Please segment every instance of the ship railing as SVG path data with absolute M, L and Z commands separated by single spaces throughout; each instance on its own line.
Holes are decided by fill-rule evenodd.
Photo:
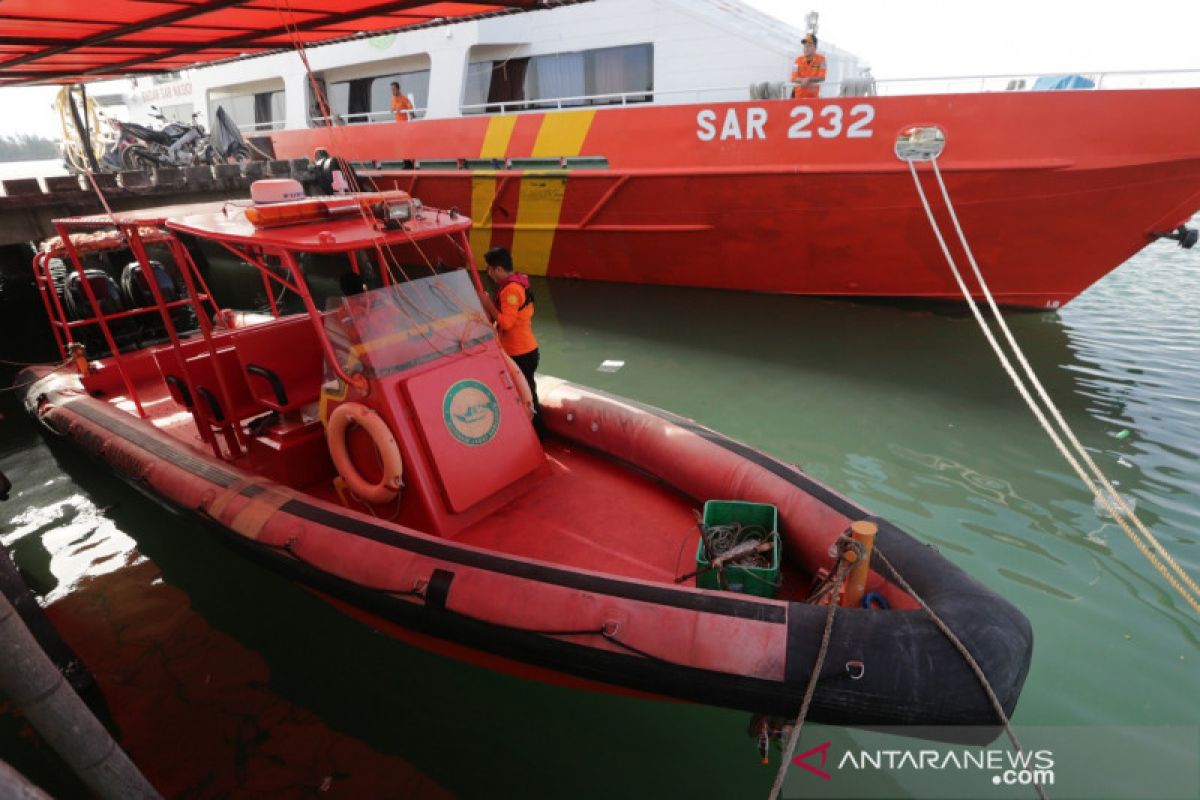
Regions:
M 988 74 L 957 76 L 890 79 L 873 80 L 876 95 L 887 96 L 1032 90 L 1040 77 L 1083 78 L 1093 85 L 1079 88 L 1085 90 L 1145 89 L 1154 88 L 1200 88 L 1200 69 L 1183 70 L 1097 71 L 1063 71 L 1059 72 Z
M 286 125 L 285 120 L 274 120 L 254 123 L 238 124 L 237 127 L 242 133 L 256 133 L 265 131 L 282 130 Z
M 1064 78 L 1078 76 L 1094 84 L 1086 89 L 1106 90 L 1152 88 L 1200 88 L 1200 69 L 1129 71 L 983 74 L 958 76 L 877 79 L 868 74 L 823 83 L 821 97 L 894 96 L 1033 90 L 1038 78 L 1052 75 Z M 711 102 L 728 102 L 785 97 L 791 92 L 786 81 L 701 88 L 652 89 L 612 93 L 461 104 L 460 111 L 465 115 L 535 112 L 599 106 L 622 106 L 648 104 L 671 105 Z M 394 117 L 390 110 L 333 115 L 334 124 L 356 125 L 389 121 Z M 285 128 L 283 119 L 238 125 L 239 130 L 248 134 Z M 308 120 L 311 126 L 323 126 L 332 118 L 312 115 Z M 413 109 L 413 119 L 425 118 L 427 107 Z M 755 97 L 755 88 L 764 93 Z
M 828 81 L 822 86 L 821 97 L 966 93 L 1032 90 L 1038 78 L 1053 74 L 1060 77 L 1079 76 L 1090 81 L 1093 89 L 1174 88 L 1200 87 L 1200 69 L 1185 70 L 1165 70 L 996 74 L 922 78 L 876 79 L 869 75 L 847 77 L 839 81 Z M 755 85 L 771 87 L 772 91 L 765 97 L 753 98 L 747 85 L 694 88 L 639 90 L 627 92 L 463 104 L 460 108 L 464 115 L 500 113 L 536 112 L 593 106 L 656 103 L 661 105 L 712 102 L 730 102 L 788 96 L 788 85 L 785 81 Z
M 746 92 L 746 86 L 733 87 L 698 88 L 662 90 L 653 89 L 614 93 L 488 102 L 462 105 L 460 109 L 465 114 L 506 113 L 527 111 L 531 112 L 574 108 L 598 105 L 625 105 L 650 103 L 669 97 L 672 104 L 712 101 L 728 101 L 746 99 L 735 95 Z
M 393 120 L 393 112 L 389 109 L 376 111 L 350 114 L 336 114 L 331 117 L 321 116 L 313 116 L 309 118 L 310 125 L 314 127 L 323 127 L 332 119 L 336 125 L 353 125 L 384 122 L 389 122 Z M 411 119 L 419 119 L 424 117 L 426 113 L 426 108 L 414 108 L 411 112 Z

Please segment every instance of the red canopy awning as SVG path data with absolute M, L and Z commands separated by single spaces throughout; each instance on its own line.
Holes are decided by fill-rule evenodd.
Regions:
M 291 48 L 296 40 L 310 46 L 367 33 L 381 33 L 410 27 L 453 22 L 466 17 L 510 10 L 527 10 L 553 4 L 540 0 L 460 0 L 456 2 L 430 2 L 423 0 L 0 0 L 0 87 L 44 83 L 71 83 L 172 71 L 200 64 Z

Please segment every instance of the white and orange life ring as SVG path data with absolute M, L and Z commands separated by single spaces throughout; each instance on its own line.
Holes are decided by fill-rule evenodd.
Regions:
M 528 414 L 532 417 L 534 413 L 533 399 L 529 385 L 523 373 L 515 362 L 507 353 L 500 351 L 506 365 L 510 377 L 513 382 L 522 403 L 525 407 Z
M 329 417 L 326 432 L 327 444 L 335 467 L 348 488 L 359 498 L 370 503 L 380 504 L 390 502 L 397 497 L 403 484 L 403 460 L 397 443 L 385 420 L 375 411 L 360 403 L 348 402 L 338 406 Z M 351 423 L 360 427 L 369 435 L 379 454 L 383 469 L 379 482 L 370 483 L 361 474 L 355 466 L 348 450 L 347 435 Z

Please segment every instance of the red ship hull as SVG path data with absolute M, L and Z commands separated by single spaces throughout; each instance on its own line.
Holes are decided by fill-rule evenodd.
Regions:
M 945 132 L 946 148 L 938 162 L 966 235 L 995 296 L 1009 307 L 1055 308 L 1069 301 L 1166 231 L 1186 221 L 1200 205 L 1200 89 L 987 93 L 574 110 L 275 132 L 272 139 L 278 157 L 311 156 L 319 146 L 353 161 L 413 161 L 414 168 L 382 169 L 372 175 L 382 185 L 408 189 L 432 206 L 459 209 L 475 218 L 474 247 L 507 244 L 521 268 L 531 273 L 617 281 L 815 295 L 957 299 L 961 297 L 923 209 L 907 165 L 893 154 L 896 135 L 914 125 L 936 125 Z M 917 167 L 942 230 L 953 240 L 953 229 L 928 163 Z M 436 159 L 457 161 L 457 168 L 425 163 Z M 967 266 L 960 247 L 951 245 L 960 266 Z

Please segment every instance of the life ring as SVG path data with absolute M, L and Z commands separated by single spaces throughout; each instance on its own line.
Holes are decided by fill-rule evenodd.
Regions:
M 360 403 L 348 402 L 338 406 L 330 416 L 326 431 L 327 444 L 335 467 L 347 486 L 356 496 L 370 503 L 381 504 L 390 502 L 396 498 L 403 484 L 403 461 L 398 445 L 386 422 L 375 411 Z M 347 434 L 351 423 L 360 427 L 369 435 L 379 454 L 383 467 L 383 474 L 378 483 L 369 483 L 359 472 L 354 464 L 347 447 Z
M 525 376 L 516 363 L 507 353 L 500 351 L 504 360 L 510 376 L 519 395 L 521 401 L 532 419 L 534 412 L 533 399 L 531 391 Z

